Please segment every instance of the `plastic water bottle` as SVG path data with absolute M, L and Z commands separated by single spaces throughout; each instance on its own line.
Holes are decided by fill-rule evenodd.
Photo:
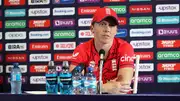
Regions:
M 48 64 L 48 72 L 47 70 L 45 77 L 46 75 L 46 88 L 47 94 L 57 94 L 58 92 L 58 81 L 56 67 L 54 66 L 54 62 L 52 61 L 51 60 Z
M 89 65 L 87 73 L 85 74 L 84 81 L 84 94 L 88 95 L 92 95 L 97 94 L 97 89 L 96 78 L 93 72 L 94 68 L 90 66 Z
M 22 93 L 21 89 L 22 85 L 22 76 L 21 71 L 19 67 L 19 63 L 15 63 L 14 62 L 13 67 L 11 71 L 10 84 L 11 82 L 11 94 L 21 94 Z
M 82 68 L 81 70 L 82 67 L 79 65 L 75 67 L 75 72 L 72 77 L 72 94 L 83 94 L 83 89 L 82 85 L 83 81 L 82 83 L 83 79 L 83 76 L 81 72 Z
M 69 71 L 69 65 L 68 61 L 63 61 L 62 68 L 62 70 L 59 75 L 59 82 L 60 80 L 59 86 L 60 90 L 60 94 L 64 94 L 67 95 L 72 94 L 72 75 Z

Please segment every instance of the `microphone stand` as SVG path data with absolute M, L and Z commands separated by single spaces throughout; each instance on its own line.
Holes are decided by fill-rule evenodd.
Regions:
M 100 61 L 100 65 L 99 67 L 100 71 L 99 74 L 99 89 L 98 93 L 101 94 L 102 94 L 102 73 L 104 60 L 102 58 Z

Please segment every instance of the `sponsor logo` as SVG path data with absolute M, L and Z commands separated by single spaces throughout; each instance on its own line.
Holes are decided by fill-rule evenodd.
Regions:
M 2 15 L 2 11 L 0 9 L 0 18 Z
M 0 54 L 0 62 L 2 62 L 3 56 L 2 58 L 2 54 Z
M 29 58 L 30 62 L 46 62 L 51 60 L 51 54 L 42 53 L 40 54 L 30 54 Z
M 150 60 L 154 59 L 154 55 L 153 52 L 136 52 L 133 54 L 138 55 L 140 56 L 140 60 Z
M 0 73 L 3 73 L 3 65 L 0 65 Z
M 75 20 L 73 19 L 56 19 L 58 20 L 53 20 L 53 27 L 71 27 L 75 26 Z
M 4 44 L 0 43 L 0 51 L 4 50 L 3 49 L 3 45 Z
M 152 5 L 131 5 L 129 9 L 131 10 L 128 12 L 133 13 L 152 13 Z
M 55 55 L 54 53 L 54 61 L 70 61 L 72 57 L 72 54 L 68 53 L 63 53 L 65 54 L 60 53 L 56 53 Z
M 27 60 L 27 54 L 8 54 L 5 56 L 6 62 L 26 62 Z
M 21 5 L 25 5 L 26 0 L 4 0 L 4 5 L 7 6 L 14 6 Z
M 3 84 L 3 76 L 0 76 L 0 84 Z
M 78 20 L 78 26 L 85 26 L 83 27 L 87 26 L 90 26 L 91 24 L 92 18 L 81 18 L 79 19 Z
M 180 46 L 180 40 L 157 40 L 156 44 L 157 42 L 157 48 L 179 48 Z
M 7 20 L 9 21 L 5 21 L 5 28 L 25 28 L 26 26 L 26 20 Z
M 48 69 L 47 65 L 31 65 L 30 68 L 30 72 L 32 73 L 36 73 L 47 72 L 48 70 Z
M 29 34 L 29 39 L 50 39 L 51 35 L 51 32 L 49 31 L 30 31 Z
M 75 1 L 76 0 L 53 0 L 53 4 L 73 4 Z
M 50 0 L 28 0 L 28 5 L 48 5 L 50 2 Z
M 28 80 L 27 76 L 22 76 L 21 80 L 22 78 L 22 84 L 27 84 L 27 80 L 28 82 L 27 78 Z M 6 82 L 9 84 L 10 82 L 10 77 L 7 77 L 6 81 L 7 80 Z
M 28 48 L 27 47 L 26 43 L 6 43 L 5 48 L 6 51 L 24 51 Z
M 2 28 L 2 21 L 0 21 L 0 28 Z
M 59 8 L 53 8 L 53 15 L 56 16 L 62 15 L 61 16 L 74 15 L 75 13 L 75 7 L 63 7 Z
M 150 17 L 130 17 L 130 25 L 151 25 L 153 22 L 153 18 L 149 16 Z
M 130 29 L 130 37 L 148 37 L 153 36 L 153 29 L 151 28 L 143 28 L 141 29 Z
M 154 64 L 152 63 L 140 63 L 139 66 L 139 71 L 142 72 L 147 72 L 155 70 L 154 69 Z
M 5 17 L 22 17 L 26 16 L 26 10 L 24 9 L 6 9 L 5 12 Z
M 76 43 L 74 42 L 55 42 L 54 45 L 54 50 L 74 50 L 76 46 Z
M 17 40 L 26 39 L 26 32 L 22 31 L 18 31 L 20 32 L 6 32 L 5 35 L 5 39 L 8 40 Z
M 168 74 L 164 75 L 158 75 L 157 82 L 160 83 L 179 83 L 180 81 L 180 75 L 176 74 Z
M 58 30 L 53 32 L 54 38 L 55 39 L 68 38 L 75 38 L 75 34 L 76 36 L 75 31 L 76 30 Z
M 156 17 L 156 24 L 179 24 L 180 18 L 179 16 L 160 16 Z
M 0 41 L 2 38 L 2 32 L 0 32 Z
M 78 3 L 99 3 L 101 1 L 99 0 L 78 0 Z
M 138 49 L 149 48 L 153 48 L 153 40 L 137 40 L 135 41 L 131 41 L 130 43 L 133 47 L 134 49 Z
M 79 30 L 78 34 L 79 38 L 93 38 L 94 37 L 94 33 L 93 33 L 89 30 Z
M 157 70 L 160 71 L 180 71 L 180 63 L 158 63 L 157 66 Z
M 72 57 L 74 58 L 78 56 L 79 54 L 79 52 L 74 53 L 73 51 Z
M 138 78 L 138 82 L 141 83 L 154 83 L 154 75 L 140 75 Z
M 47 42 L 42 42 L 44 43 L 37 42 L 39 43 L 30 43 L 29 46 L 29 50 L 50 50 L 51 48 L 51 43 Z
M 180 34 L 180 28 L 160 28 L 156 30 L 156 35 L 159 36 L 179 36 Z
M 78 15 L 90 15 L 95 13 L 98 8 L 101 8 L 99 7 L 79 7 L 78 10 Z
M 44 76 L 31 76 L 30 79 L 30 84 L 45 84 L 46 82 L 46 77 Z
M 136 2 L 147 1 L 152 1 L 150 0 L 128 0 L 131 2 Z
M 157 52 L 157 60 L 176 60 L 180 59 L 180 51 L 161 51 Z
M 103 0 L 103 2 L 125 2 L 127 0 Z
M 45 28 L 50 27 L 50 20 L 29 20 L 29 28 L 38 28 L 43 27 L 41 28 L 47 27 Z
M 19 65 L 19 67 L 21 71 L 21 73 L 26 73 L 27 71 L 27 65 Z M 6 68 L 6 73 L 11 73 L 11 71 L 13 67 L 13 65 L 7 65 Z
M 127 29 L 118 29 L 117 33 L 116 33 L 115 37 L 126 37 L 127 35 Z
M 50 14 L 50 8 L 32 8 L 34 9 L 29 9 L 28 13 L 30 17 L 31 16 L 49 16 Z
M 178 12 L 179 10 L 179 4 L 160 4 L 156 5 L 156 12 L 160 13 L 163 12 L 163 13 L 166 12 Z
M 126 7 L 127 6 L 108 6 L 108 7 L 113 9 L 117 14 L 125 14 L 127 12 Z
M 118 23 L 119 22 L 120 25 L 126 25 L 127 23 L 127 18 L 125 17 L 119 17 L 118 21 L 119 19 Z

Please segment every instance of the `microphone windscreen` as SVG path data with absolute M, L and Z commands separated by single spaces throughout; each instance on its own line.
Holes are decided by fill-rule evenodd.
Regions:
M 105 54 L 105 52 L 102 48 L 99 52 L 99 55 L 103 54 L 104 56 Z

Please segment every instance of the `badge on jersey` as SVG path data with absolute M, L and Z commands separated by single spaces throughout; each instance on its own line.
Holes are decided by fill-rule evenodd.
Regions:
M 112 70 L 114 71 L 118 70 L 117 69 L 116 59 L 112 59 L 111 62 L 112 60 Z

